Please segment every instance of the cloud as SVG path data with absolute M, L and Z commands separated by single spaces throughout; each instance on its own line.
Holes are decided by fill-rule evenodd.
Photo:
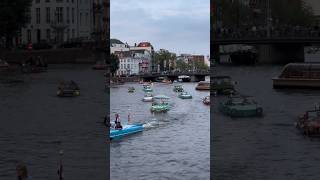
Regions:
M 209 54 L 210 38 L 210 23 L 209 0 L 111 0 L 111 14 L 110 18 L 111 28 L 111 37 L 119 39 L 130 44 L 142 41 L 150 41 L 156 49 L 164 48 L 173 51 L 183 53 L 188 53 Z

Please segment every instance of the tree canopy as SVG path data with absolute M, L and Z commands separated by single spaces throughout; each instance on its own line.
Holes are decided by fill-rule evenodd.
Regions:
M 173 70 L 174 68 L 174 67 L 169 65 L 170 63 L 175 61 L 176 59 L 176 55 L 174 53 L 168 52 L 170 51 L 163 49 L 158 50 L 160 51 L 155 52 L 154 57 L 154 62 L 155 64 L 159 64 L 160 66 L 160 71 L 169 70 Z
M 18 35 L 19 31 L 24 27 L 26 23 L 28 23 L 30 17 L 29 17 L 32 0 L 1 0 L 0 3 L 0 37 L 4 37 L 6 38 L 7 46 L 10 46 L 11 41 L 14 36 Z
M 114 75 L 119 68 L 120 61 L 119 60 L 118 56 L 116 56 L 116 55 L 112 53 L 110 56 L 110 70 L 113 77 Z

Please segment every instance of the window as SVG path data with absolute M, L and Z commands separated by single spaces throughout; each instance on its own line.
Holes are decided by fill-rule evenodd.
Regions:
M 51 39 L 51 30 L 49 29 L 46 30 L 47 37 L 47 41 L 50 41 Z
M 121 69 L 123 69 L 123 64 L 121 64 Z
M 82 24 L 82 13 L 80 13 L 80 27 Z
M 28 28 L 27 33 L 28 42 L 31 42 L 31 30 L 29 29 Z
M 46 20 L 47 24 L 49 24 L 51 20 L 50 19 L 50 7 L 46 7 Z
M 127 68 L 130 69 L 130 64 L 127 64 Z
M 75 38 L 75 29 L 72 29 L 72 38 Z
M 69 8 L 70 7 L 67 7 L 67 13 L 66 11 L 67 15 L 67 22 L 69 25 L 70 21 Z
M 40 0 L 35 0 L 35 3 L 40 3 Z
M 70 29 L 67 29 L 67 40 L 71 39 L 70 38 Z
M 64 1 L 62 0 L 56 0 L 57 3 L 62 3 Z
M 63 21 L 63 7 L 56 7 L 56 20 L 58 23 L 62 23 Z
M 44 1 L 48 3 L 51 1 L 49 0 Z
M 86 25 L 88 25 L 88 13 L 86 13 Z
M 72 8 L 72 24 L 74 24 L 75 14 L 75 10 L 76 9 Z
M 39 24 L 40 24 L 40 8 L 36 8 L 36 23 Z

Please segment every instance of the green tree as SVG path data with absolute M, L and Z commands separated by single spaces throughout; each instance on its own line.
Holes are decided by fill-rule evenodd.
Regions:
M 119 68 L 120 61 L 119 60 L 118 56 L 116 56 L 116 55 L 112 53 L 110 56 L 110 69 L 112 76 L 114 76 L 116 72 Z
M 12 46 L 12 41 L 13 37 L 17 36 L 19 32 L 28 22 L 30 17 L 29 17 L 32 0 L 1 0 L 0 3 L 0 37 L 4 37 L 6 40 L 6 46 L 7 48 Z
M 180 59 L 176 61 L 176 69 L 180 71 L 189 70 L 191 69 L 191 66 L 187 63 L 184 61 Z
M 175 67 L 170 67 L 170 70 L 169 68 L 169 64 L 170 62 L 174 62 L 176 59 L 176 55 L 174 53 L 168 52 L 170 51 L 163 49 L 158 50 L 160 51 L 155 52 L 154 57 L 154 61 L 156 65 L 160 65 L 160 71 L 171 70 L 173 70 L 171 69 Z
M 209 70 L 209 68 L 207 64 L 206 65 L 204 61 L 194 61 L 194 66 L 195 70 Z

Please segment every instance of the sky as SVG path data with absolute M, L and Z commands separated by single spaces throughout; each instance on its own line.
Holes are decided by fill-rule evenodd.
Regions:
M 144 41 L 147 41 L 151 43 L 156 51 L 160 49 L 166 49 L 177 54 L 185 53 L 194 54 L 209 55 L 210 49 L 210 0 L 111 0 L 110 7 L 110 36 L 130 45 Z

